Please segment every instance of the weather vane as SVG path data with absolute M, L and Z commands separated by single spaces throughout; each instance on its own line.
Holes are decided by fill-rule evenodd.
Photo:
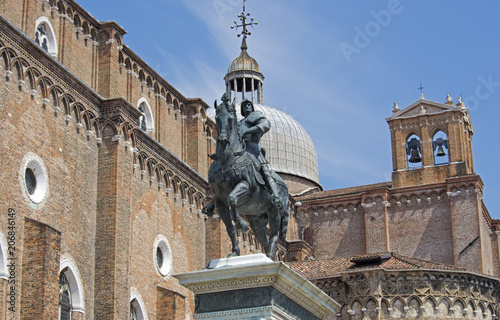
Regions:
M 423 94 L 423 89 L 424 89 L 426 88 L 422 86 L 422 83 L 420 83 L 420 86 L 416 89 L 420 90 L 421 94 Z
M 243 30 L 236 36 L 240 37 L 242 34 L 245 38 L 251 34 L 252 33 L 248 31 L 247 27 L 251 25 L 253 29 L 253 26 L 259 24 L 253 20 L 255 19 L 250 17 L 250 13 L 247 13 L 245 4 L 246 0 L 243 0 L 243 11 L 238 16 L 241 22 L 239 25 L 237 21 L 234 21 L 234 25 L 230 27 L 232 28 L 230 29 L 237 29 L 242 26 Z M 250 19 L 250 22 L 247 22 L 247 19 Z

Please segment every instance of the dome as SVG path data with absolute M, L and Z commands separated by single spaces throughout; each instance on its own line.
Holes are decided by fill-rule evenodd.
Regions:
M 305 130 L 294 118 L 282 111 L 271 107 L 259 104 L 254 104 L 255 110 L 263 112 L 271 124 L 271 129 L 261 138 L 260 147 L 266 149 L 266 158 L 269 162 L 272 169 L 278 173 L 282 173 L 300 177 L 311 181 L 319 185 L 319 179 L 317 158 L 314 146 L 312 140 Z M 212 108 L 208 110 L 207 114 L 213 121 L 215 118 L 215 109 Z M 240 111 L 241 106 L 238 102 L 236 109 L 239 119 L 242 118 Z
M 247 46 L 244 38 L 241 47 L 241 52 L 237 58 L 233 60 L 228 69 L 228 74 L 239 71 L 253 71 L 259 73 L 261 73 L 260 67 L 256 60 L 249 55 L 247 51 Z

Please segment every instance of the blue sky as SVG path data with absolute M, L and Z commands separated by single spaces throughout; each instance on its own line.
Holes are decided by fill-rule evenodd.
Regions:
M 248 39 L 249 52 L 259 63 L 266 78 L 264 82 L 264 103 L 288 113 L 301 123 L 314 141 L 319 163 L 320 182 L 325 190 L 388 181 L 392 170 L 389 127 L 384 119 L 391 115 L 394 100 L 403 108 L 416 101 L 420 96 L 419 83 L 423 83 L 425 99 L 444 102 L 448 92 L 455 101 L 461 94 L 470 110 L 475 132 L 473 143 L 475 170 L 485 182 L 485 201 L 492 217 L 500 220 L 500 204 L 494 198 L 500 195 L 499 147 L 494 143 L 500 116 L 500 2 L 491 0 L 476 2 L 461 0 L 453 1 L 369 0 L 341 1 L 247 0 L 247 10 L 259 22 Z M 100 21 L 114 20 L 127 30 L 124 42 L 168 81 L 187 97 L 202 97 L 209 105 L 224 92 L 224 76 L 230 63 L 239 53 L 240 40 L 230 28 L 241 9 L 242 0 L 146 0 L 142 1 L 118 0 L 97 1 L 89 0 L 78 3 Z M 359 37 L 359 29 L 367 36 Z

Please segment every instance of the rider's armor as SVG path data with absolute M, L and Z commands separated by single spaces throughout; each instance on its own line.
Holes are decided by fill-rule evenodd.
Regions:
M 250 152 L 255 157 L 254 160 L 255 164 L 262 175 L 267 186 L 271 191 L 273 198 L 273 204 L 278 207 L 280 203 L 278 195 L 279 195 L 276 183 L 271 174 L 271 171 L 267 162 L 261 152 L 259 145 L 260 140 L 263 135 L 270 130 L 271 125 L 263 113 L 254 109 L 252 103 L 252 112 L 239 122 L 240 132 L 246 144 L 246 150 Z M 251 133 L 245 133 L 248 129 L 257 127 L 261 130 Z M 241 105 L 252 102 L 248 100 L 244 100 Z

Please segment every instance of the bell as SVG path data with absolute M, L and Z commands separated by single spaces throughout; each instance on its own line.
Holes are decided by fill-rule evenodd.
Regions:
M 411 163 L 418 163 L 422 161 L 422 158 L 421 158 L 417 148 L 412 148 L 411 153 L 410 159 L 408 161 Z
M 442 145 L 439 145 L 438 150 L 436 156 L 437 156 L 441 157 L 446 155 L 446 154 Z

